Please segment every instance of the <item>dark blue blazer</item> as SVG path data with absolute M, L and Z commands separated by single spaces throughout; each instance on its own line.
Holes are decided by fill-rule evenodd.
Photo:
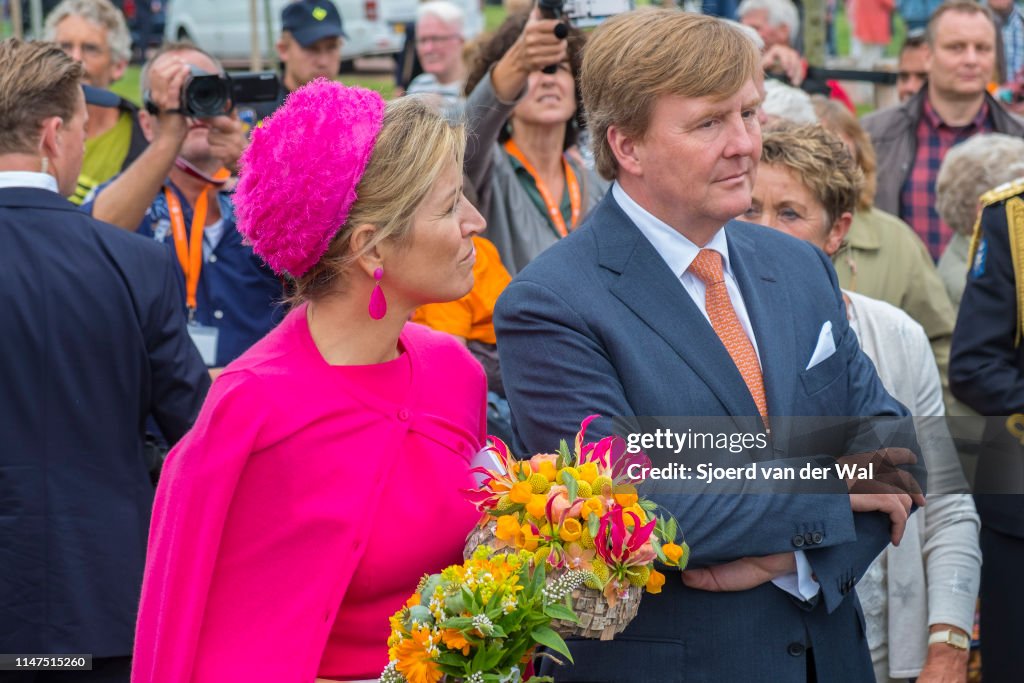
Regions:
M 0 188 L 0 309 L 4 317 L 0 346 L 0 653 L 90 653 L 97 657 L 130 656 L 154 490 L 143 454 L 144 423 L 150 414 L 172 444 L 191 427 L 210 382 L 205 366 L 186 332 L 174 264 L 162 246 L 95 220 L 55 193 L 38 189 Z
M 517 436 L 527 453 L 550 452 L 562 438 L 572 438 L 584 416 L 757 416 L 755 403 L 728 353 L 679 280 L 609 193 L 580 229 L 539 256 L 513 280 L 497 303 L 495 321 L 502 371 Z M 822 590 L 811 603 L 796 599 L 770 583 L 742 593 L 713 593 L 689 590 L 671 573 L 662 595 L 644 597 L 637 619 L 614 642 L 573 641 L 576 666 L 547 669 L 560 681 L 805 681 L 807 649 L 813 647 L 820 681 L 874 680 L 854 584 L 889 541 L 888 518 L 880 514 L 852 514 L 844 483 L 837 494 L 712 495 L 680 496 L 659 500 L 674 510 L 692 548 L 691 567 L 707 566 L 745 557 L 804 549 Z M 906 410 L 886 393 L 849 327 L 834 271 L 827 257 L 810 245 L 760 226 L 731 221 L 726 227 L 731 264 L 748 309 L 761 360 L 774 435 L 768 459 L 815 459 L 791 446 L 801 436 L 784 416 L 906 416 Z M 874 438 L 917 450 L 913 433 L 900 418 L 895 433 L 877 434 L 874 425 L 845 434 L 838 455 L 874 448 Z M 825 321 L 831 321 L 836 352 L 813 368 L 806 369 Z M 593 437 L 612 430 L 610 423 L 597 421 Z

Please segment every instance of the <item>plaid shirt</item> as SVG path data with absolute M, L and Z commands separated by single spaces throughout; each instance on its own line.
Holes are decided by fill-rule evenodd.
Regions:
M 1024 66 L 1024 18 L 1017 6 L 1013 5 L 1010 15 L 1004 20 L 997 14 L 997 21 L 1001 22 L 1001 30 L 1004 49 L 1006 81 L 1013 81 Z
M 913 166 L 902 188 L 900 206 L 900 217 L 912 227 L 925 243 L 933 259 L 938 260 L 952 235 L 952 229 L 942 221 L 935 208 L 935 194 L 936 180 L 942 160 L 951 147 L 977 134 L 992 132 L 993 128 L 987 102 L 983 104 L 976 116 L 969 124 L 961 127 L 952 127 L 945 124 L 934 110 L 926 96 L 923 103 L 923 112 L 916 131 L 917 150 Z

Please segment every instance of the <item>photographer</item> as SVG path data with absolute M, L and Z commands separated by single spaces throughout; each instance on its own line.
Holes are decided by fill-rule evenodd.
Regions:
M 189 118 L 182 113 L 190 104 L 182 101 L 182 91 L 197 69 L 208 74 L 223 74 L 221 67 L 212 57 L 192 45 L 173 44 L 163 47 L 143 68 L 141 84 L 148 110 L 140 113 L 140 122 L 150 146 L 129 169 L 109 183 L 100 187 L 84 208 L 98 218 L 162 242 L 177 255 L 192 337 L 209 367 L 222 368 L 270 330 L 281 317 L 276 303 L 282 296 L 280 281 L 252 252 L 236 229 L 233 206 L 226 182 L 246 143 L 241 124 L 233 114 L 206 118 Z

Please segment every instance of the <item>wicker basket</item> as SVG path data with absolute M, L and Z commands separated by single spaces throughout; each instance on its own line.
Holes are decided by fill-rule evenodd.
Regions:
M 611 640 L 625 629 L 636 616 L 644 588 L 630 585 L 626 593 L 613 608 L 609 606 L 603 594 L 595 589 L 582 587 L 573 592 L 572 608 L 579 619 L 579 623 L 561 620 L 552 620 L 551 627 L 564 637 L 574 637 L 605 640 Z M 495 538 L 496 522 L 491 519 L 486 526 L 478 526 L 468 535 L 464 551 L 464 558 L 468 559 L 479 546 L 486 545 L 493 547 L 492 542 Z M 500 553 L 513 552 L 513 548 L 505 547 L 496 551 Z M 552 578 L 558 574 L 551 574 Z

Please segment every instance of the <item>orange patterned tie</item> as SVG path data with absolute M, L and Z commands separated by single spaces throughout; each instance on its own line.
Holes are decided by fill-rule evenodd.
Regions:
M 702 248 L 688 269 L 706 284 L 706 310 L 712 326 L 740 372 L 752 396 L 762 418 L 767 418 L 767 406 L 763 378 L 759 361 L 753 346 L 738 318 L 731 302 L 725 282 L 721 256 L 716 250 Z

